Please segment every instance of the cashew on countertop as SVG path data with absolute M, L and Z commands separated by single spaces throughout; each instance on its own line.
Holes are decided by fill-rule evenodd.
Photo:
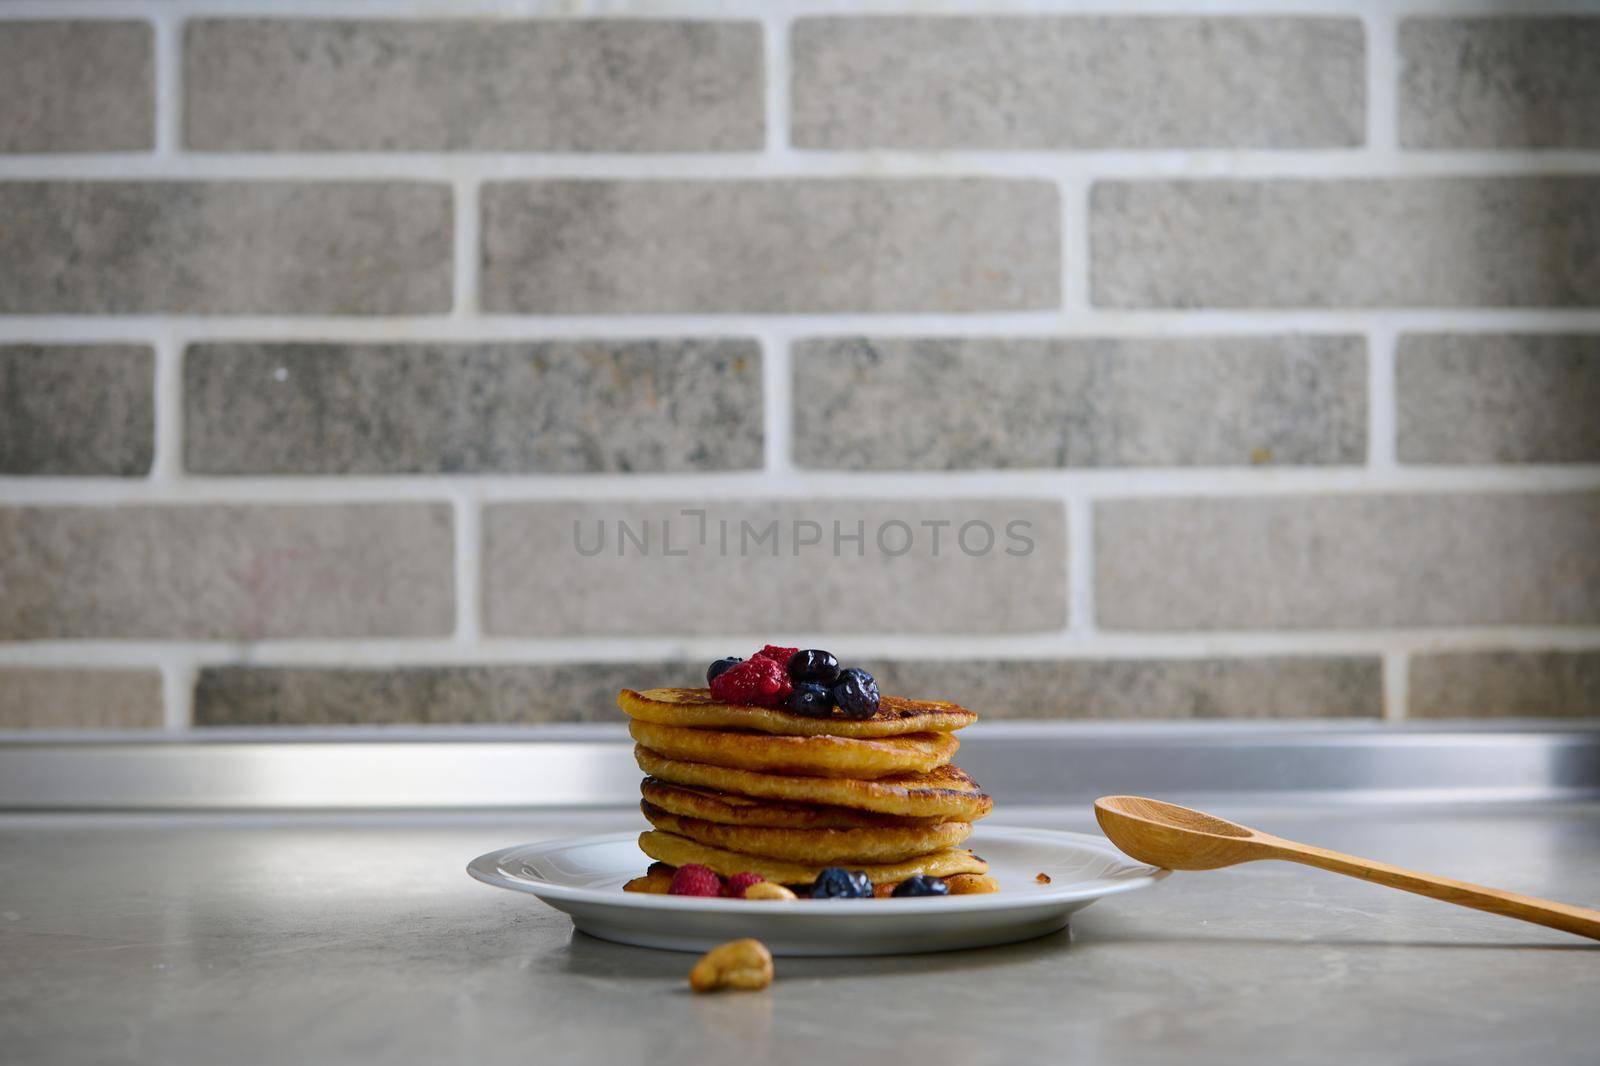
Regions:
M 757 990 L 765 988 L 771 983 L 774 971 L 771 953 L 761 941 L 751 938 L 743 938 L 720 945 L 701 957 L 689 974 L 690 987 L 696 992 L 708 992 L 720 989 Z

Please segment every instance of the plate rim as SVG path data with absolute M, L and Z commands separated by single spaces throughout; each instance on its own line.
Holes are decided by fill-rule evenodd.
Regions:
M 761 913 L 772 918 L 818 916 L 884 915 L 887 906 L 902 914 L 907 907 L 918 913 L 949 911 L 1027 909 L 1088 901 L 1148 888 L 1165 879 L 1172 871 L 1137 862 L 1116 849 L 1105 837 L 1071 831 L 998 824 L 977 827 L 974 837 L 1006 836 L 1036 842 L 1068 844 L 1097 851 L 1123 864 L 1128 872 L 1114 880 L 1099 878 L 1053 888 L 944 897 L 920 897 L 915 899 L 795 900 L 780 907 L 764 908 Z M 531 894 L 544 901 L 621 907 L 638 910 L 684 911 L 706 914 L 750 914 L 748 901 L 729 899 L 625 892 L 565 885 L 538 878 L 514 878 L 501 873 L 503 859 L 531 848 L 545 850 L 636 841 L 641 829 L 561 837 L 508 846 L 476 856 L 465 868 L 470 877 L 490 886 Z

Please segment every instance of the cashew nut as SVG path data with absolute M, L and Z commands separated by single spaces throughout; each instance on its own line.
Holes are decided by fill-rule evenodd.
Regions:
M 690 971 L 689 984 L 695 992 L 707 992 L 723 988 L 743 990 L 758 990 L 767 987 L 773 978 L 773 963 L 771 954 L 764 944 L 754 938 L 744 938 L 720 945 L 703 956 Z
M 776 882 L 762 881 L 754 884 L 745 889 L 744 898 L 754 900 L 797 900 L 796 894 L 785 886 Z

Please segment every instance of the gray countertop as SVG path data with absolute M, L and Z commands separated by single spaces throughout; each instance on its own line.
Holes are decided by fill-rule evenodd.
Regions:
M 778 980 L 764 993 L 693 997 L 684 981 L 693 956 L 618 946 L 574 934 L 566 917 L 531 898 L 471 882 L 462 868 L 475 854 L 513 842 L 638 825 L 631 811 L 577 811 L 514 815 L 164 816 L 18 815 L 0 819 L 0 1061 L 24 1063 L 459 1063 L 473 1061 L 838 1064 L 865 1061 L 1042 1063 L 1593 1063 L 1600 1059 L 1600 944 L 1282 863 L 1171 877 L 1152 891 L 1100 902 L 1077 916 L 1070 932 L 1003 948 L 926 956 L 853 959 L 778 959 Z M 1479 882 L 1580 903 L 1600 903 L 1600 804 L 1577 802 L 1470 807 L 1276 804 L 1259 800 L 1214 809 L 1278 834 Z M 1087 807 L 1007 809 L 997 821 L 1091 831 Z

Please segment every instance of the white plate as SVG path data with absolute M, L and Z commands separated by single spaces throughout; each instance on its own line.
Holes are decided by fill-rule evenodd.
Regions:
M 931 952 L 1004 944 L 1046 935 L 1067 926 L 1071 914 L 1099 898 L 1152 886 L 1169 872 L 1133 862 L 1100 837 L 1050 830 L 983 826 L 966 844 L 987 860 L 1002 889 L 991 894 L 906 899 L 763 901 L 685 897 L 622 892 L 624 882 L 642 873 L 651 860 L 637 848 L 637 833 L 617 833 L 515 846 L 478 857 L 467 868 L 472 877 L 491 885 L 530 893 L 570 915 L 577 929 L 599 938 L 644 947 L 700 952 L 731 939 L 754 935 L 778 955 L 842 956 Z M 1051 877 L 1049 885 L 1036 882 L 1039 872 Z

